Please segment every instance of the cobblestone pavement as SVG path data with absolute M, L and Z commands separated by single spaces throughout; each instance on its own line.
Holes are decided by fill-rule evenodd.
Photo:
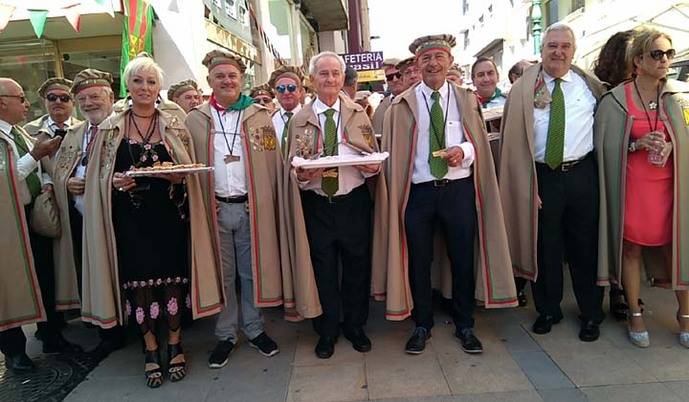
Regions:
M 529 328 L 536 315 L 531 304 L 525 308 L 477 312 L 476 330 L 486 349 L 482 355 L 467 355 L 461 351 L 448 316 L 438 311 L 432 337 L 423 355 L 407 356 L 402 349 L 412 329 L 411 322 L 388 322 L 383 319 L 383 304 L 373 303 L 367 331 L 373 343 L 373 351 L 363 354 L 354 351 L 348 341 L 340 337 L 333 358 L 326 360 L 317 359 L 312 351 L 317 340 L 309 322 L 289 323 L 282 320 L 278 309 L 266 311 L 267 331 L 279 344 L 281 352 L 272 358 L 262 357 L 242 340 L 225 368 L 218 370 L 207 369 L 206 360 L 214 342 L 212 335 L 213 320 L 202 320 L 184 333 L 184 344 L 189 364 L 189 376 L 180 383 L 165 383 L 160 389 L 150 390 L 145 387 L 140 343 L 133 341 L 128 347 L 113 354 L 92 371 L 65 399 L 70 402 L 89 401 L 348 401 L 371 400 L 414 401 L 686 401 L 689 394 L 689 352 L 677 343 L 676 303 L 672 292 L 645 288 L 642 295 L 646 304 L 645 319 L 651 335 L 651 347 L 645 350 L 634 347 L 626 338 L 625 325 L 608 318 L 601 327 L 601 338 L 592 344 L 578 341 L 577 311 L 571 296 L 563 304 L 565 319 L 547 335 L 534 335 Z M 31 345 L 32 356 L 37 354 L 36 345 Z

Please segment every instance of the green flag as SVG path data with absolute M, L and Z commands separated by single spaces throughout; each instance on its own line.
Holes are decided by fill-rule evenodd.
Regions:
M 28 10 L 31 24 L 37 37 L 41 37 L 44 31 L 48 13 L 48 10 Z
M 122 49 L 120 71 L 121 78 L 125 67 L 136 55 L 144 51 L 152 55 L 152 29 L 153 11 L 148 1 L 141 0 L 123 0 L 125 15 L 123 22 Z M 125 97 L 127 93 L 125 81 L 121 79 L 120 84 L 120 96 Z

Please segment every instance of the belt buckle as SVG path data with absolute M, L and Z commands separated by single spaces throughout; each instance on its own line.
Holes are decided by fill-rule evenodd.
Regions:
M 434 180 L 433 182 L 433 186 L 437 188 L 438 187 L 444 187 L 448 184 L 449 180 L 447 179 L 442 179 L 438 180 Z
M 563 172 L 567 172 L 571 170 L 579 161 L 577 160 L 578 161 L 563 162 L 560 166 L 560 170 Z

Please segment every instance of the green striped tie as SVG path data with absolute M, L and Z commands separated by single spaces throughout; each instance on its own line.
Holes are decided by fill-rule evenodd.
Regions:
M 440 104 L 440 95 L 438 91 L 434 91 L 431 96 L 433 102 L 430 113 L 431 123 L 429 132 L 430 141 L 429 164 L 432 175 L 438 179 L 442 179 L 447 174 L 448 170 L 447 161 L 440 157 L 434 157 L 433 152 L 445 149 L 445 122 L 441 105 Z
M 283 128 L 281 144 L 282 148 L 282 152 L 283 156 L 286 156 L 287 146 L 286 141 L 287 143 L 288 126 L 290 121 L 293 114 L 292 112 L 285 112 L 284 116 L 288 116 L 286 122 L 284 122 L 284 126 Z
M 37 169 L 35 169 L 27 175 L 25 179 L 26 183 L 31 195 L 32 199 L 39 195 L 41 191 L 41 182 L 37 174 Z M 24 139 L 20 133 L 12 126 L 11 133 L 12 137 L 14 141 L 17 146 L 18 153 L 20 158 L 28 153 L 28 147 Z
M 561 87 L 561 78 L 555 79 L 555 86 L 552 92 L 552 98 L 549 119 L 548 134 L 545 152 L 545 162 L 551 169 L 555 169 L 560 166 L 563 160 L 564 141 L 565 133 L 565 107 L 564 96 Z
M 329 109 L 322 113 L 324 113 L 326 117 L 325 125 L 324 152 L 325 156 L 337 155 L 337 127 L 333 117 L 335 110 L 333 109 Z M 332 168 L 325 171 L 322 178 L 321 189 L 328 197 L 332 197 L 337 193 L 339 185 L 338 168 Z

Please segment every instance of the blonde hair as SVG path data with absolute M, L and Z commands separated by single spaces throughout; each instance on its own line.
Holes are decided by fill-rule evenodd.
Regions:
M 637 76 L 635 58 L 643 56 L 650 51 L 654 41 L 660 38 L 666 38 L 672 46 L 672 38 L 667 34 L 652 28 L 645 27 L 635 32 L 631 45 L 628 52 L 628 62 L 632 69 L 632 75 Z
M 127 87 L 133 76 L 144 71 L 153 71 L 157 78 L 158 83 L 162 89 L 164 73 L 162 69 L 151 57 L 140 56 L 131 60 L 125 67 L 122 77 Z

